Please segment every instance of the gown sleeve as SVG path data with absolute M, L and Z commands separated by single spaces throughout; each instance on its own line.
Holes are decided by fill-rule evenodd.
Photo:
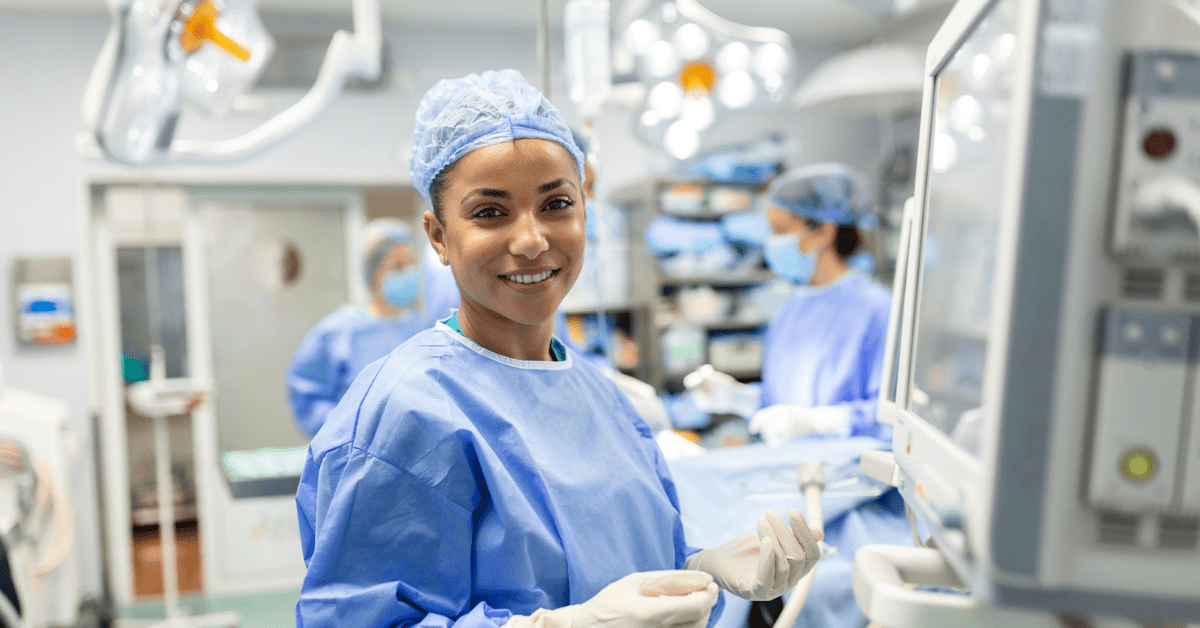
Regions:
M 882 426 L 877 423 L 877 410 L 881 384 L 881 378 L 890 308 L 880 308 L 869 324 L 863 338 L 858 359 L 858 366 L 868 375 L 863 381 L 860 399 L 833 405 L 844 407 L 848 410 L 850 419 L 849 436 L 873 436 L 890 439 L 891 435 L 890 426 Z
M 299 428 L 310 437 L 315 435 L 339 400 L 337 389 L 342 366 L 330 353 L 330 333 L 319 326 L 308 334 L 297 349 L 288 367 L 285 377 L 289 401 Z
M 681 511 L 676 489 L 666 461 L 654 438 L 652 429 L 640 416 L 625 396 L 612 384 L 616 399 L 612 408 L 625 408 L 641 438 L 641 443 L 652 458 L 656 473 L 670 502 L 677 512 Z M 690 546 L 686 543 L 681 517 L 676 516 L 674 527 L 675 551 L 676 560 L 675 569 L 685 569 L 686 558 L 704 549 Z M 725 598 L 722 592 L 710 613 L 708 628 L 712 628 L 720 618 L 725 606 Z
M 457 462 L 450 463 L 446 478 L 458 487 L 448 493 L 433 487 L 409 471 L 348 443 L 329 449 L 315 460 L 311 448 L 297 496 L 303 554 L 308 570 L 296 609 L 297 628 L 329 628 L 351 626 L 362 628 L 409 627 L 499 628 L 512 616 L 509 610 L 491 608 L 485 603 L 470 604 L 474 505 L 479 500 L 478 491 L 463 490 Z

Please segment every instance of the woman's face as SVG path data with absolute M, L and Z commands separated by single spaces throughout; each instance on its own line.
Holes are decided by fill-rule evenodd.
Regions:
M 462 157 L 449 175 L 442 199 L 442 222 L 428 212 L 424 223 L 435 250 L 452 268 L 464 304 L 495 314 L 521 324 L 536 325 L 549 320 L 579 275 L 583 258 L 585 213 L 578 166 L 568 151 L 555 141 L 528 138 L 477 149 Z
M 828 247 L 836 231 L 836 226 L 833 227 L 832 234 L 826 226 L 832 223 L 826 223 L 815 229 L 811 228 L 805 220 L 788 211 L 773 205 L 769 205 L 766 210 L 767 218 L 773 234 L 777 235 L 794 233 L 799 235 L 799 244 L 801 252 L 807 254 L 823 243 Z
M 403 270 L 413 265 L 416 261 L 416 256 L 411 246 L 406 243 L 400 243 L 393 246 L 380 261 L 373 275 L 372 282 L 372 291 L 377 295 L 382 294 L 382 279 L 389 272 Z

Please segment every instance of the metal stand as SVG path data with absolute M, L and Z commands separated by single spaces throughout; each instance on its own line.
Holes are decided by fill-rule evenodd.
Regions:
M 811 529 L 824 531 L 824 520 L 821 500 L 825 485 L 825 478 L 821 462 L 811 461 L 801 465 L 798 471 L 798 482 L 806 502 L 806 520 Z M 799 582 L 792 592 L 774 625 L 777 628 L 792 628 L 798 618 L 811 589 L 818 564 L 811 569 Z
M 175 507 L 172 488 L 170 451 L 167 418 L 172 415 L 190 414 L 193 399 L 207 391 L 207 386 L 197 380 L 182 378 L 166 379 L 162 347 L 155 345 L 152 350 L 151 367 L 151 379 L 130 386 L 129 399 L 136 410 L 152 419 L 154 432 L 156 476 L 165 614 L 166 618 L 160 622 L 152 624 L 149 628 L 207 628 L 238 627 L 241 615 L 233 611 L 201 615 L 190 616 L 180 607 L 178 586 L 177 559 L 175 540 Z

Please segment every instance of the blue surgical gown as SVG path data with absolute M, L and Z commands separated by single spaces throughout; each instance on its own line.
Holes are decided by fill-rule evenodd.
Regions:
M 384 356 L 417 333 L 432 326 L 435 320 L 422 314 L 412 313 L 393 318 L 384 318 L 373 315 L 360 305 L 349 304 L 341 307 L 325 317 L 307 334 L 291 360 L 285 376 L 290 404 L 299 427 L 311 437 L 319 430 L 329 413 L 347 391 L 357 375 L 364 367 Z
M 496 628 L 512 615 L 585 602 L 610 583 L 633 572 L 681 568 L 693 549 L 686 548 L 673 480 L 648 428 L 628 401 L 602 373 L 570 350 L 562 362 L 528 362 L 495 355 L 440 322 L 365 369 L 312 442 L 297 497 L 304 560 L 308 567 L 297 608 L 297 627 L 450 626 Z
M 833 283 L 822 286 L 802 286 L 775 312 L 766 333 L 761 394 L 763 407 L 778 404 L 791 404 L 805 407 L 826 406 L 843 406 L 850 411 L 850 435 L 890 437 L 876 422 L 876 409 L 890 308 L 890 292 L 860 272 L 850 270 Z

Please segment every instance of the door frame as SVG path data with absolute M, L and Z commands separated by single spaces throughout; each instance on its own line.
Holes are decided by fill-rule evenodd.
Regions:
M 97 417 L 97 449 L 99 454 L 103 551 L 110 594 L 119 608 L 137 603 L 133 591 L 132 520 L 129 490 L 127 433 L 121 358 L 120 310 L 115 249 L 106 203 L 106 191 L 112 187 L 141 185 L 182 188 L 188 196 L 183 243 L 189 375 L 210 377 L 213 371 L 203 250 L 194 245 L 201 234 L 197 213 L 198 202 L 207 200 L 339 204 L 343 207 L 348 299 L 365 300 L 365 288 L 361 284 L 361 245 L 366 213 L 362 193 L 369 187 L 406 187 L 408 181 L 371 179 L 317 182 L 280 180 L 258 181 L 229 181 L 227 172 L 198 172 L 172 176 L 149 173 L 142 175 L 85 176 L 81 180 L 81 219 L 83 251 L 80 322 L 86 332 L 82 339 L 90 358 L 93 414 Z M 298 587 L 304 573 L 247 583 L 223 583 L 214 563 L 218 551 L 221 497 L 228 494 L 219 469 L 216 421 L 210 404 L 204 404 L 193 414 L 192 424 L 197 500 L 205 594 L 216 594 Z

